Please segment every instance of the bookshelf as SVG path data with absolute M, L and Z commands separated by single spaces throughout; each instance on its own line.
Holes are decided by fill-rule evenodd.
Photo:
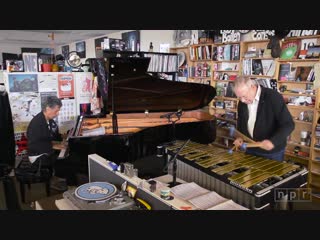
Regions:
M 320 202 L 320 89 L 316 89 L 316 97 L 314 111 L 314 116 L 312 126 L 311 142 L 310 151 L 310 156 L 308 168 L 309 169 L 308 186 L 311 190 L 312 201 L 315 201 Z
M 183 47 L 180 47 L 170 48 L 170 52 L 173 53 L 177 54 L 178 58 L 178 68 L 177 81 L 189 82 L 188 81 L 188 66 L 192 65 L 191 64 L 189 53 L 189 47 L 187 46 Z M 184 59 L 184 61 L 179 60 L 182 56 Z
M 286 38 L 279 42 L 281 46 L 285 46 L 289 42 L 298 42 L 299 48 L 293 58 L 289 59 L 283 59 L 283 57 L 275 58 L 271 57 L 271 49 L 266 49 L 270 39 L 222 43 L 203 43 L 181 48 L 171 48 L 172 53 L 185 52 L 187 60 L 188 71 L 187 82 L 209 83 L 217 89 L 217 96 L 209 105 L 209 112 L 217 117 L 217 135 L 216 142 L 222 146 L 227 147 L 231 147 L 233 139 L 229 137 L 228 127 L 231 125 L 236 125 L 238 99 L 229 95 L 231 88 L 227 96 L 227 88 L 237 75 L 244 74 L 256 80 L 262 85 L 266 87 L 272 88 L 280 92 L 288 103 L 292 99 L 300 97 L 311 99 L 310 104 L 287 105 L 295 123 L 295 128 L 288 140 L 286 152 L 286 159 L 302 164 L 307 166 L 314 150 L 313 144 L 309 142 L 301 144 L 301 131 L 305 131 L 312 137 L 315 128 L 313 124 L 316 98 L 313 83 L 314 78 L 306 81 L 302 80 L 298 81 L 292 78 L 283 79 L 280 74 L 285 63 L 291 69 L 304 68 L 308 70 L 320 61 L 318 57 L 308 56 L 308 50 L 310 46 L 320 45 L 320 34 L 315 36 L 295 37 Z M 218 52 L 228 45 L 234 45 L 239 43 L 239 58 L 225 57 L 230 50 L 227 49 L 226 53 Z M 204 75 L 197 76 L 194 74 L 196 66 L 205 63 L 211 67 L 211 75 L 203 76 Z M 207 50 L 211 51 L 211 58 L 208 60 L 208 55 L 204 54 Z M 316 150 L 320 158 L 320 148 Z
M 315 66 L 320 66 L 319 60 L 320 48 L 320 35 L 296 37 L 285 38 L 280 41 L 281 48 L 288 46 L 288 42 L 298 43 L 297 51 L 292 58 L 287 58 L 283 56 L 276 58 L 271 57 L 271 49 L 266 49 L 270 40 L 247 41 L 224 43 L 217 43 L 193 45 L 179 49 L 175 49 L 175 51 L 186 51 L 188 68 L 199 63 L 207 62 L 211 67 L 212 74 L 208 78 L 212 86 L 216 87 L 217 95 L 210 104 L 208 109 L 211 114 L 216 116 L 217 124 L 217 131 L 215 144 L 221 147 L 227 148 L 231 148 L 234 139 L 229 135 L 229 129 L 230 125 L 236 125 L 238 99 L 233 97 L 225 96 L 226 88 L 231 81 L 230 76 L 244 74 L 257 81 L 261 84 L 280 92 L 284 98 L 295 123 L 295 129 L 288 138 L 285 156 L 285 160 L 294 162 L 305 166 L 309 169 L 308 178 L 308 188 L 311 189 L 312 201 L 320 202 L 320 91 L 316 83 L 315 78 L 317 71 Z M 239 60 L 225 59 L 217 59 L 217 47 L 240 43 L 240 49 Z M 200 46 L 206 46 L 211 45 L 211 60 L 197 59 L 191 59 L 190 53 Z M 227 70 L 222 67 L 227 65 L 238 64 L 236 69 Z M 297 80 L 297 77 L 304 67 L 305 75 Z M 187 82 L 201 81 L 198 79 L 188 77 Z M 307 103 L 295 101 L 294 99 L 308 99 Z M 229 78 L 224 79 L 223 74 L 227 74 Z M 306 132 L 306 138 L 301 139 L 302 134 L 304 137 Z M 310 47 L 315 50 L 309 51 Z
M 188 67 L 188 82 L 190 82 L 202 84 L 211 84 L 212 74 L 212 43 L 202 43 L 200 44 L 194 44 L 190 46 L 189 45 L 188 51 L 189 49 L 189 59 L 190 61 Z
M 241 46 L 240 42 L 234 42 L 230 43 L 217 43 L 212 45 L 212 60 L 213 64 L 211 85 L 215 87 L 217 91 L 217 95 L 213 101 L 210 104 L 209 110 L 212 115 L 216 116 L 217 122 L 217 135 L 215 143 L 221 146 L 228 147 L 232 146 L 234 140 L 235 139 L 229 136 L 229 128 L 232 126 L 236 127 L 237 121 L 237 108 L 238 100 L 232 91 L 233 82 L 240 72 L 241 50 Z
M 147 72 L 151 74 L 157 75 L 165 79 L 172 80 L 176 80 L 176 76 L 178 72 L 178 57 L 176 53 L 151 52 L 137 51 L 116 51 L 104 50 L 103 53 L 103 57 L 105 58 L 116 57 L 124 57 L 122 58 L 131 57 L 137 57 L 150 58 L 149 68 L 148 66 Z
M 293 161 L 310 167 L 313 163 L 313 156 L 316 151 L 314 150 L 314 146 L 316 138 L 314 137 L 316 125 L 315 124 L 315 118 L 317 118 L 317 102 L 319 102 L 314 85 L 315 76 L 314 65 L 319 62 L 319 58 L 312 57 L 308 52 L 312 46 L 320 44 L 320 35 L 314 36 L 285 38 L 281 43 L 282 52 L 280 56 L 277 60 L 278 67 L 277 70 L 277 83 L 279 92 L 283 95 L 295 123 L 295 128 L 288 139 L 285 159 Z M 295 50 L 289 54 L 285 54 L 288 48 L 294 49 Z M 306 134 L 307 138 L 300 138 Z

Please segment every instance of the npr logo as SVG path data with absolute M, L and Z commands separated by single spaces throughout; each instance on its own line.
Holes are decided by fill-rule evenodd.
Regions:
M 310 202 L 312 201 L 311 192 L 311 188 L 297 188 L 299 189 L 291 188 L 275 188 L 274 195 L 274 201 L 277 202 L 283 201 L 294 202 Z

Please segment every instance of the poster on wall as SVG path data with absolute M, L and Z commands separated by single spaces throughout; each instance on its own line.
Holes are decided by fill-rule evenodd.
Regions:
M 9 91 L 10 93 L 17 92 L 38 92 L 38 85 L 37 74 L 10 74 L 8 75 L 9 87 Z
M 76 51 L 80 58 L 86 58 L 86 46 L 85 41 L 80 42 L 76 43 Z
M 43 108 L 45 103 L 46 103 L 48 97 L 51 96 L 57 96 L 57 92 L 41 92 L 40 95 L 41 108 Z
M 91 94 L 92 90 L 93 74 L 90 72 L 86 73 L 80 73 L 75 75 L 76 89 L 75 93 L 76 91 L 77 107 L 77 115 L 81 114 L 81 109 L 78 105 L 83 104 L 83 112 L 84 111 L 88 112 L 88 106 L 85 106 L 84 104 L 90 103 Z
M 58 84 L 57 75 L 55 74 L 47 74 L 43 73 L 45 74 L 38 74 L 39 92 L 57 92 L 58 90 Z
M 61 47 L 62 51 L 62 55 L 63 55 L 65 59 L 68 59 L 69 51 L 69 45 L 66 45 Z
M 58 97 L 61 98 L 73 98 L 74 96 L 74 75 L 72 74 L 58 74 Z
M 76 103 L 75 99 L 62 99 L 62 106 L 60 110 L 59 114 L 57 118 L 58 123 L 60 132 L 63 133 L 67 132 L 69 130 L 74 126 L 76 119 Z
M 36 53 L 28 53 L 24 52 L 23 54 L 22 52 L 22 56 L 24 64 L 24 71 L 27 72 L 38 72 L 38 54 Z
M 25 132 L 29 123 L 35 115 L 36 115 L 41 111 L 41 107 L 39 93 L 23 92 L 25 93 L 10 93 L 9 96 L 10 104 L 11 106 L 12 118 L 14 125 L 14 132 L 16 133 L 21 132 Z
M 79 111 L 79 115 L 90 115 L 91 113 L 91 103 L 81 103 L 80 102 L 79 107 L 77 111 Z
M 140 31 L 138 30 L 134 31 L 133 31 L 122 33 L 122 39 L 125 43 L 125 50 L 128 51 L 140 51 Z

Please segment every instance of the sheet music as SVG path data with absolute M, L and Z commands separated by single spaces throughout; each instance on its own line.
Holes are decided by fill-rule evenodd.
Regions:
M 189 183 L 184 183 L 171 188 L 171 192 L 178 197 L 184 200 L 188 200 L 195 197 L 208 193 L 210 191 L 200 186 L 193 182 Z
M 104 135 L 105 133 L 105 127 L 101 127 L 97 128 L 89 130 L 83 130 L 82 133 L 83 136 L 93 136 Z
M 204 210 L 222 203 L 228 201 L 228 200 L 217 193 L 213 191 L 206 194 L 201 195 L 197 197 L 195 197 L 189 200 L 190 204 L 191 203 L 198 208 Z
M 232 200 L 231 199 L 227 201 L 219 204 L 210 208 L 206 209 L 209 210 L 249 210 L 249 209 L 242 206 L 236 203 Z

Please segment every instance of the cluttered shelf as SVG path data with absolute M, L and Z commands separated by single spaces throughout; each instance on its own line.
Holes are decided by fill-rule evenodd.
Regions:
M 293 119 L 295 123 L 299 123 L 304 124 L 312 125 L 312 122 L 303 121 L 295 119 Z
M 300 148 L 305 148 L 310 150 L 310 146 L 303 145 L 298 143 L 292 142 L 287 142 L 288 145 L 297 146 L 302 147 Z
M 290 108 L 297 109 L 308 109 L 313 110 L 314 108 L 314 106 L 312 105 L 307 106 L 303 106 L 291 105 L 288 104 L 286 105 Z
M 286 155 L 290 157 L 298 158 L 304 160 L 304 161 L 308 161 L 311 159 L 308 157 L 300 156 L 287 151 L 286 150 L 285 155 Z
M 319 58 L 311 58 L 307 59 L 278 59 L 278 62 L 282 63 L 289 62 L 318 62 L 319 60 Z
M 283 80 L 278 80 L 279 85 L 280 84 L 284 83 L 289 84 L 313 84 L 313 82 L 307 81 L 297 81 Z

